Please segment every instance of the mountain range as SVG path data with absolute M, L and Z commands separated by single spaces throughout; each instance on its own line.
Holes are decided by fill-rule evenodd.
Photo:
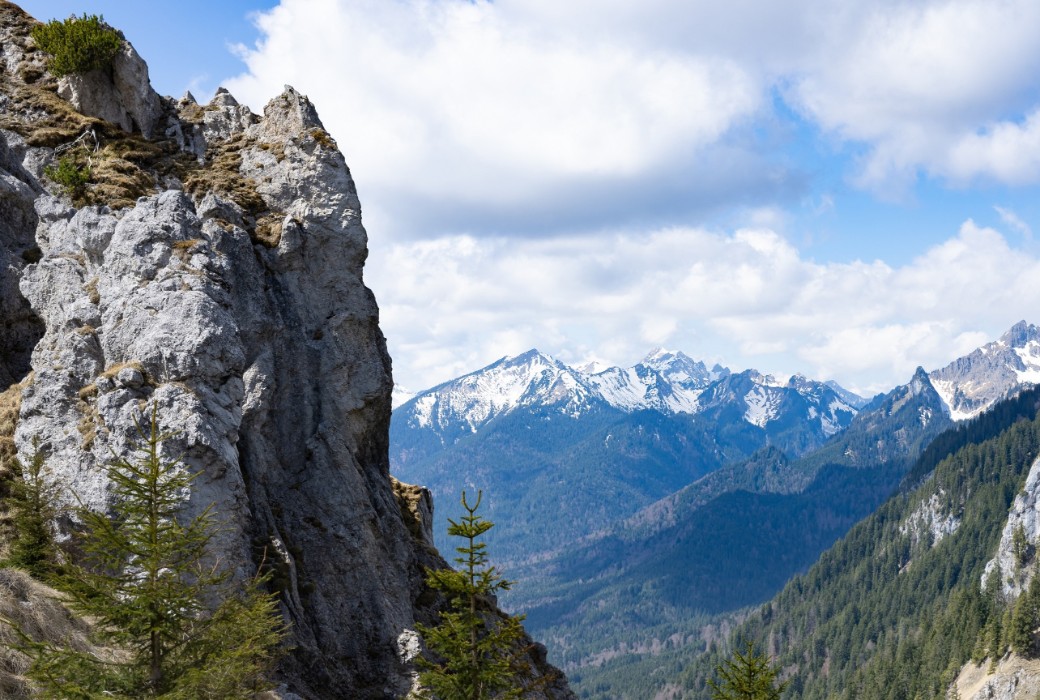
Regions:
M 521 561 L 541 557 L 562 543 L 592 534 L 730 462 L 742 460 L 769 444 L 796 456 L 819 447 L 850 424 L 865 400 L 836 386 L 797 375 L 784 383 L 753 370 L 736 373 L 718 365 L 710 367 L 683 354 L 656 350 L 632 368 L 608 368 L 592 373 L 571 367 L 533 349 L 421 393 L 393 411 L 391 426 L 392 471 L 400 478 L 428 485 L 440 507 L 435 514 L 435 532 L 444 533 L 461 488 L 485 490 L 489 517 L 503 523 L 495 538 L 500 556 Z
M 399 476 L 430 485 L 439 506 L 434 528 L 441 537 L 460 489 L 485 489 L 497 534 L 488 540 L 497 558 L 520 583 L 505 603 L 528 614 L 528 625 L 583 688 L 596 683 L 602 659 L 671 646 L 696 648 L 703 643 L 699 630 L 715 616 L 766 600 L 888 497 L 912 473 L 916 458 L 933 438 L 1040 378 L 1040 329 L 1023 321 L 992 342 L 936 371 L 917 370 L 907 383 L 867 401 L 833 383 L 796 376 L 781 382 L 751 369 L 739 373 L 717 365 L 709 367 L 678 352 L 655 351 L 632 368 L 573 368 L 535 351 L 500 360 L 483 369 L 421 393 L 394 411 L 391 427 L 391 465 Z M 733 557 L 733 552 L 754 552 L 754 557 Z

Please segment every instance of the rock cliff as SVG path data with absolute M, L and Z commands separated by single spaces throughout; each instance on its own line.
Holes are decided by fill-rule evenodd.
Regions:
M 431 543 L 429 493 L 392 482 L 387 469 L 392 372 L 373 296 L 362 280 L 368 241 L 349 168 L 306 97 L 288 87 L 257 116 L 223 90 L 202 107 L 189 94 L 179 101 L 157 97 L 147 82 L 147 68 L 128 43 L 111 70 L 59 81 L 50 76 L 28 33 L 34 21 L 15 6 L 0 0 L 0 114 L 0 316 L 0 392 L 27 376 L 13 439 L 23 459 L 37 437 L 68 498 L 105 509 L 109 491 L 101 466 L 114 454 L 128 454 L 137 435 L 135 421 L 149 405 L 157 404 L 164 429 L 178 432 L 166 447 L 201 475 L 189 500 L 193 510 L 213 504 L 224 525 L 215 555 L 246 577 L 264 560 L 272 567 L 296 647 L 281 671 L 290 698 L 401 697 L 413 686 L 414 622 L 431 620 L 436 598 L 423 589 L 423 567 L 444 565 Z M 91 182 L 72 198 L 43 173 L 61 157 L 90 165 Z M 572 697 L 562 680 L 547 690 L 547 697 Z M 536 651 L 539 673 L 553 671 Z

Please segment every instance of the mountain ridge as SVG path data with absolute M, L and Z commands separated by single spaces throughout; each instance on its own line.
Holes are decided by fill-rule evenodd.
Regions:
M 711 368 L 683 353 L 657 348 L 632 367 L 594 367 L 590 372 L 567 365 L 535 349 L 513 356 L 505 356 L 487 366 L 415 394 L 402 394 L 403 403 L 396 404 L 393 410 L 409 414 L 408 421 L 414 428 L 442 428 L 452 424 L 465 424 L 471 433 L 495 418 L 523 407 L 550 406 L 575 416 L 602 404 L 626 412 L 650 410 L 676 414 L 697 414 L 735 397 L 735 387 L 724 384 L 729 380 L 742 383 L 747 406 L 745 414 L 748 421 L 761 427 L 775 417 L 777 404 L 782 400 L 777 390 L 794 390 L 813 406 L 810 420 L 820 414 L 825 431 L 834 432 L 868 401 L 832 381 L 818 382 L 796 373 L 786 383 L 752 369 L 736 373 L 716 363 Z M 721 384 L 717 391 L 702 400 L 702 395 Z

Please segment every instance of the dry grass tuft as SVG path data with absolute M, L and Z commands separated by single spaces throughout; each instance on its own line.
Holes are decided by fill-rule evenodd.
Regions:
M 245 135 L 238 134 L 225 142 L 212 146 L 207 154 L 205 165 L 192 169 L 186 173 L 183 181 L 186 192 L 195 195 L 201 195 L 211 191 L 227 196 L 250 214 L 255 216 L 264 212 L 267 207 L 257 190 L 255 182 L 240 173 L 241 159 L 241 150 L 249 145 Z
M 274 248 L 278 246 L 280 242 L 282 233 L 284 215 L 276 213 L 270 213 L 259 218 L 256 222 L 252 236 L 253 241 L 270 248 Z
M 181 263 L 186 264 L 193 254 L 194 249 L 203 242 L 202 239 L 187 239 L 174 241 L 171 246 L 173 256 L 177 258 Z
M 335 141 L 328 132 L 321 128 L 312 128 L 309 133 L 316 142 L 329 149 L 335 149 L 338 147 Z
M 83 285 L 83 289 L 87 294 L 89 299 L 92 304 L 97 305 L 100 303 L 100 294 L 97 287 L 99 279 L 96 275 Z
M 6 470 L 10 461 L 15 456 L 14 439 L 14 433 L 17 425 L 23 391 L 29 384 L 31 379 L 27 378 L 24 382 L 12 385 L 0 394 L 0 474 Z
M 284 144 L 279 142 L 271 143 L 263 142 L 256 143 L 257 147 L 272 154 L 280 164 L 286 157 Z
M 23 390 L 32 382 L 32 374 L 22 382 L 12 385 L 0 394 L 0 556 L 6 556 L 11 527 L 10 514 L 6 505 L 11 492 L 12 479 L 17 478 L 18 474 L 14 464 L 16 453 L 14 436 L 18 421 Z M 5 697 L 1 692 L 0 697 Z
M 48 642 L 69 646 L 80 651 L 89 652 L 102 658 L 115 659 L 118 654 L 112 650 L 91 645 L 91 625 L 75 615 L 60 603 L 60 594 L 18 570 L 0 568 L 0 619 L 14 623 L 21 632 L 36 641 Z M 16 648 L 20 640 L 18 633 L 8 624 L 0 622 L 0 696 L 8 700 L 27 700 L 32 697 L 29 685 L 23 675 L 29 665 L 29 659 Z
M 113 378 L 123 369 L 129 367 L 137 370 L 147 377 L 144 367 L 139 361 L 133 360 L 131 361 L 118 363 L 108 366 L 99 376 L 107 378 Z

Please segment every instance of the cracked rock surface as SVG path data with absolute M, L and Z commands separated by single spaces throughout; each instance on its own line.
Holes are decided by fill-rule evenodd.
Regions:
M 189 94 L 178 101 L 155 96 L 147 82 L 147 68 L 128 44 L 111 75 L 55 82 L 27 35 L 33 21 L 14 5 L 0 0 L 0 104 L 0 284 L 0 392 L 26 378 L 14 438 L 21 458 L 27 459 L 37 438 L 66 500 L 104 510 L 111 500 L 103 467 L 114 455 L 131 457 L 140 422 L 157 406 L 162 430 L 177 432 L 164 449 L 199 475 L 187 499 L 189 514 L 212 505 L 223 527 L 211 554 L 243 577 L 253 576 L 262 561 L 271 568 L 295 647 L 280 670 L 283 698 L 401 698 L 414 687 L 414 658 L 421 650 L 414 623 L 433 622 L 437 601 L 424 587 L 424 566 L 444 566 L 429 531 L 433 505 L 427 490 L 394 482 L 387 471 L 392 371 L 374 297 L 363 281 L 367 236 L 354 183 L 344 160 L 307 98 L 288 86 L 257 115 L 222 90 L 203 108 Z M 60 147 L 76 148 L 82 133 L 91 132 L 94 162 L 104 164 L 107 146 L 121 145 L 119 167 L 97 168 L 82 200 L 74 200 L 42 173 Z M 562 679 L 547 687 L 544 697 L 573 697 Z M 551 673 L 540 647 L 534 651 L 538 673 Z M 66 515 L 63 532 L 77 525 Z

